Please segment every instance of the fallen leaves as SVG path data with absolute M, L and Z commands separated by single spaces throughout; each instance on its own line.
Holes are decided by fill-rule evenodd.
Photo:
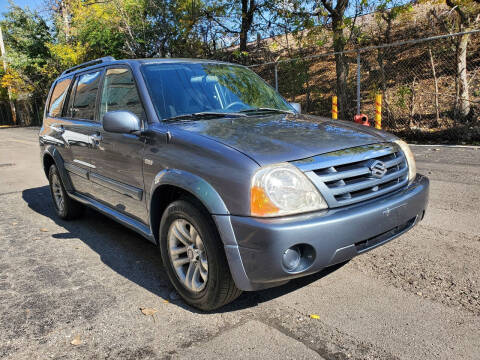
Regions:
M 40 231 L 43 232 L 48 232 L 48 229 L 46 228 L 40 228 Z
M 81 345 L 82 343 L 82 339 L 81 341 L 80 335 L 76 335 L 70 343 L 75 346 Z
M 153 308 L 151 308 L 141 307 L 140 309 L 143 314 L 147 316 L 153 316 L 154 314 L 158 312 L 158 310 Z
M 320 319 L 320 316 L 315 314 L 310 314 L 310 316 L 309 314 L 310 318 L 315 319 Z

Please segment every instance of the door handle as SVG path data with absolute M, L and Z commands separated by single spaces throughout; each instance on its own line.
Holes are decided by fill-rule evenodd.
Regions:
M 58 127 L 54 125 L 51 125 L 50 128 L 56 132 L 60 134 L 62 134 L 66 131 L 65 130 L 63 125 L 58 126 Z
M 91 137 L 92 140 L 97 143 L 103 140 L 103 137 L 98 133 L 94 134 Z

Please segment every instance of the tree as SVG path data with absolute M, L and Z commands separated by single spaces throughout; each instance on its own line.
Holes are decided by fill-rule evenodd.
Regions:
M 396 20 L 411 12 L 413 8 L 411 4 L 402 4 L 402 1 L 394 0 L 383 0 L 375 4 L 374 8 L 375 12 L 375 20 L 376 28 L 373 29 L 372 38 L 377 40 L 379 44 L 389 44 L 393 42 L 393 33 L 395 29 L 394 24 Z M 378 48 L 376 59 L 378 63 L 380 72 L 380 87 L 382 92 L 384 107 L 386 111 L 387 120 L 391 121 L 392 114 L 390 108 L 390 100 L 387 91 L 387 70 L 389 65 L 395 57 L 394 48 Z M 407 21 L 410 19 L 403 19 Z
M 318 33 L 318 29 L 325 31 L 325 27 L 331 26 L 331 34 L 333 49 L 335 53 L 336 81 L 336 91 L 338 98 L 339 112 L 341 117 L 345 118 L 347 114 L 348 99 L 347 84 L 350 58 L 344 53 L 347 44 L 356 32 L 355 20 L 359 12 L 366 3 L 365 0 L 356 1 L 354 5 L 354 18 L 346 18 L 345 14 L 350 5 L 350 0 L 321 0 L 317 1 L 311 0 L 288 0 L 290 16 L 295 16 L 294 23 L 304 26 L 302 30 L 307 29 L 306 38 L 308 38 L 308 34 L 312 31 L 313 37 L 323 45 L 324 39 L 317 37 Z M 296 31 L 301 31 L 300 28 Z
M 346 55 L 342 52 L 345 50 L 346 40 L 344 32 L 344 14 L 350 0 L 337 0 L 335 8 L 333 5 L 332 0 L 321 0 L 323 5 L 330 15 L 332 22 L 333 42 L 333 46 L 335 53 L 336 72 L 337 84 L 337 93 L 340 117 L 345 117 L 345 112 L 347 104 L 347 88 L 348 66 Z
M 53 18 L 56 23 L 61 23 L 62 25 L 57 27 L 57 31 L 62 31 L 56 35 L 63 37 L 64 42 L 68 42 L 70 37 L 70 33 L 71 11 L 71 1 L 67 0 L 45 0 L 46 8 L 50 10 L 53 15 Z
M 437 21 L 443 31 L 451 33 L 462 32 L 463 34 L 452 38 L 456 61 L 455 62 L 455 79 L 456 95 L 454 108 L 456 113 L 461 119 L 465 119 L 469 116 L 471 111 L 469 93 L 469 89 L 467 67 L 467 52 L 470 36 L 467 32 L 475 28 L 478 24 L 480 20 L 480 4 L 471 0 L 446 0 L 446 4 L 450 9 L 439 14 L 434 8 L 430 13 Z
M 4 75 L 2 82 L 4 87 L 6 83 L 9 83 L 13 93 L 16 97 L 26 95 L 43 95 L 49 85 L 45 75 L 44 69 L 50 58 L 50 52 L 47 45 L 52 39 L 48 26 L 44 20 L 38 13 L 27 8 L 23 9 L 15 5 L 11 4 L 8 12 L 4 13 L 4 18 L 0 23 L 4 32 L 4 39 L 7 57 L 6 61 L 8 65 L 8 69 Z
M 125 57 L 135 58 L 139 57 L 192 56 L 201 55 L 204 48 L 202 40 L 209 41 L 201 37 L 204 21 L 202 17 L 202 11 L 205 6 L 202 0 L 110 0 L 106 1 L 86 0 L 48 0 L 53 17 L 57 36 L 56 45 L 68 45 L 81 51 L 86 59 L 109 55 L 120 58 Z M 64 20 L 65 9 L 68 9 L 68 21 Z M 68 32 L 69 36 L 62 36 Z
M 247 46 L 250 34 L 260 28 L 264 31 L 268 31 L 272 24 L 267 13 L 279 2 L 275 0 L 242 0 L 238 1 L 224 0 L 218 0 L 209 2 L 209 6 L 205 8 L 205 15 L 207 19 L 215 22 L 218 28 L 222 29 L 227 36 L 232 36 L 239 40 L 239 48 L 240 52 L 248 52 Z
M 467 50 L 470 34 L 464 34 L 458 37 L 456 45 L 456 73 L 458 81 L 456 90 L 458 101 L 457 110 L 461 117 L 466 118 L 470 113 L 469 88 L 467 74 Z M 455 22 L 456 24 L 456 29 L 460 32 L 465 32 L 473 29 L 473 25 L 478 22 L 478 17 L 480 10 L 480 6 L 469 1 L 465 0 L 446 0 L 446 4 L 453 10 L 455 10 L 456 16 Z
M 258 8 L 258 4 L 257 4 L 256 0 L 241 0 L 241 16 L 240 39 L 240 51 L 247 51 L 248 35 L 252 26 L 254 18 L 254 15 Z

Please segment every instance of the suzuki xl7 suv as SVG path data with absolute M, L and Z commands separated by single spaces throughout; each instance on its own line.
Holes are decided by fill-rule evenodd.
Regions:
M 50 184 L 54 207 L 60 219 L 73 219 L 81 214 L 85 205 L 94 208 L 139 233 L 158 246 L 167 273 L 176 290 L 187 303 L 202 310 L 212 310 L 232 301 L 242 293 L 282 285 L 291 279 L 312 274 L 335 264 L 341 264 L 406 232 L 423 218 L 427 204 L 429 183 L 426 177 L 417 174 L 413 155 L 406 143 L 387 133 L 352 123 L 301 114 L 251 70 L 234 64 L 202 60 L 169 59 L 119 60 L 106 57 L 66 70 L 53 84 L 47 101 L 43 124 L 39 136 L 42 163 Z

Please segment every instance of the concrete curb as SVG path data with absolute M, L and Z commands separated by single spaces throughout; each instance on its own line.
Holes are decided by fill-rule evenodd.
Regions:
M 408 145 L 410 146 L 425 147 L 431 147 L 450 148 L 464 148 L 471 149 L 480 150 L 480 146 L 472 145 L 455 145 L 435 144 L 413 144 L 409 143 Z

